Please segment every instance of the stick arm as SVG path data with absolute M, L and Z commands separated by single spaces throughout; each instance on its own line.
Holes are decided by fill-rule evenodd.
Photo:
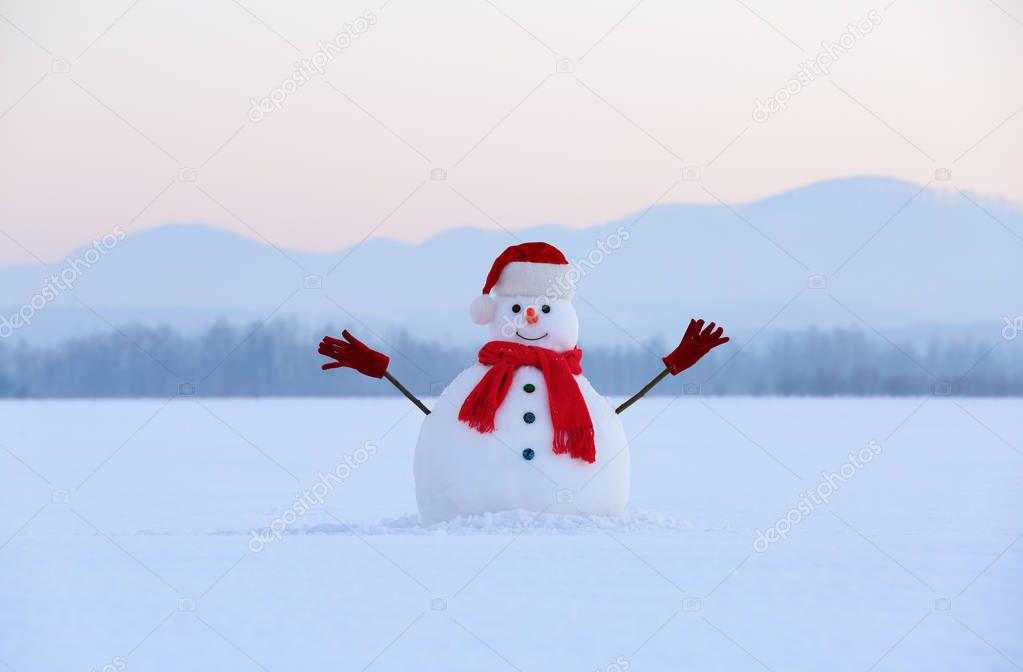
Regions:
M 670 368 L 666 367 L 652 379 L 642 388 L 636 393 L 616 408 L 614 413 L 620 414 L 645 395 L 671 372 Z
M 342 330 L 342 340 L 326 335 L 318 346 L 318 353 L 335 360 L 322 365 L 321 370 L 329 370 L 344 367 L 350 368 L 366 376 L 376 378 L 385 378 L 420 410 L 426 415 L 430 415 L 430 410 L 398 380 L 387 371 L 390 361 L 389 356 L 370 348 L 347 331 Z
M 669 374 L 676 375 L 688 369 L 707 354 L 712 349 L 729 341 L 729 337 L 723 337 L 723 328 L 719 327 L 715 330 L 716 323 L 712 322 L 704 329 L 704 320 L 691 319 L 678 347 L 662 359 L 666 367 L 635 394 L 615 409 L 615 414 L 620 414 L 648 392 Z
M 385 378 L 393 385 L 408 399 L 426 415 L 429 415 L 431 411 L 413 394 L 391 374 L 385 371 L 383 377 Z

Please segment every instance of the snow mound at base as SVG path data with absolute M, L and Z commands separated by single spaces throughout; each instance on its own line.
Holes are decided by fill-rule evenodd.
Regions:
M 647 533 L 668 534 L 692 531 L 694 527 L 690 522 L 653 511 L 635 511 L 616 517 L 552 514 L 515 510 L 457 517 L 451 520 L 430 525 L 422 525 L 417 514 L 382 520 L 376 523 L 323 523 L 289 531 L 294 534 L 331 535 L 486 535 L 528 534 L 543 535 L 611 533 Z

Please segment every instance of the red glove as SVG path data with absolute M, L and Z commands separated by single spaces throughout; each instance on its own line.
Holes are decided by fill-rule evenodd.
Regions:
M 352 368 L 365 375 L 376 378 L 382 378 L 389 364 L 389 357 L 377 351 L 373 350 L 344 330 L 342 334 L 344 341 L 326 335 L 318 347 L 318 353 L 337 360 L 320 366 L 324 370 L 342 367 Z
M 715 331 L 715 323 L 711 322 L 704 330 L 704 320 L 698 320 L 692 319 L 678 347 L 662 360 L 674 376 L 695 364 L 712 349 L 729 341 L 728 337 L 722 338 L 723 328 L 719 326 Z

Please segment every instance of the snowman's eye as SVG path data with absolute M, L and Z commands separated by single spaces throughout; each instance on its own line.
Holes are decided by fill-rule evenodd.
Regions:
M 521 306 L 518 304 L 514 304 L 512 307 L 512 312 L 515 313 L 519 313 L 521 310 Z
M 552 310 L 551 309 L 550 305 L 543 305 L 541 309 L 543 313 L 548 313 Z

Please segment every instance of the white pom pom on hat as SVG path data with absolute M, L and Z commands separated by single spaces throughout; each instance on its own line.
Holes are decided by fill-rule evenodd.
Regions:
M 509 247 L 496 259 L 488 275 L 481 295 L 473 300 L 470 307 L 470 316 L 474 323 L 482 325 L 490 322 L 496 313 L 496 304 L 490 296 L 491 290 L 502 296 L 548 296 L 569 299 L 574 295 L 574 283 L 568 271 L 571 267 L 563 254 L 556 248 L 544 242 L 530 242 Z
M 493 318 L 496 312 L 496 304 L 489 294 L 482 294 L 474 299 L 470 305 L 470 315 L 471 319 L 475 324 L 482 325 L 488 324 Z

